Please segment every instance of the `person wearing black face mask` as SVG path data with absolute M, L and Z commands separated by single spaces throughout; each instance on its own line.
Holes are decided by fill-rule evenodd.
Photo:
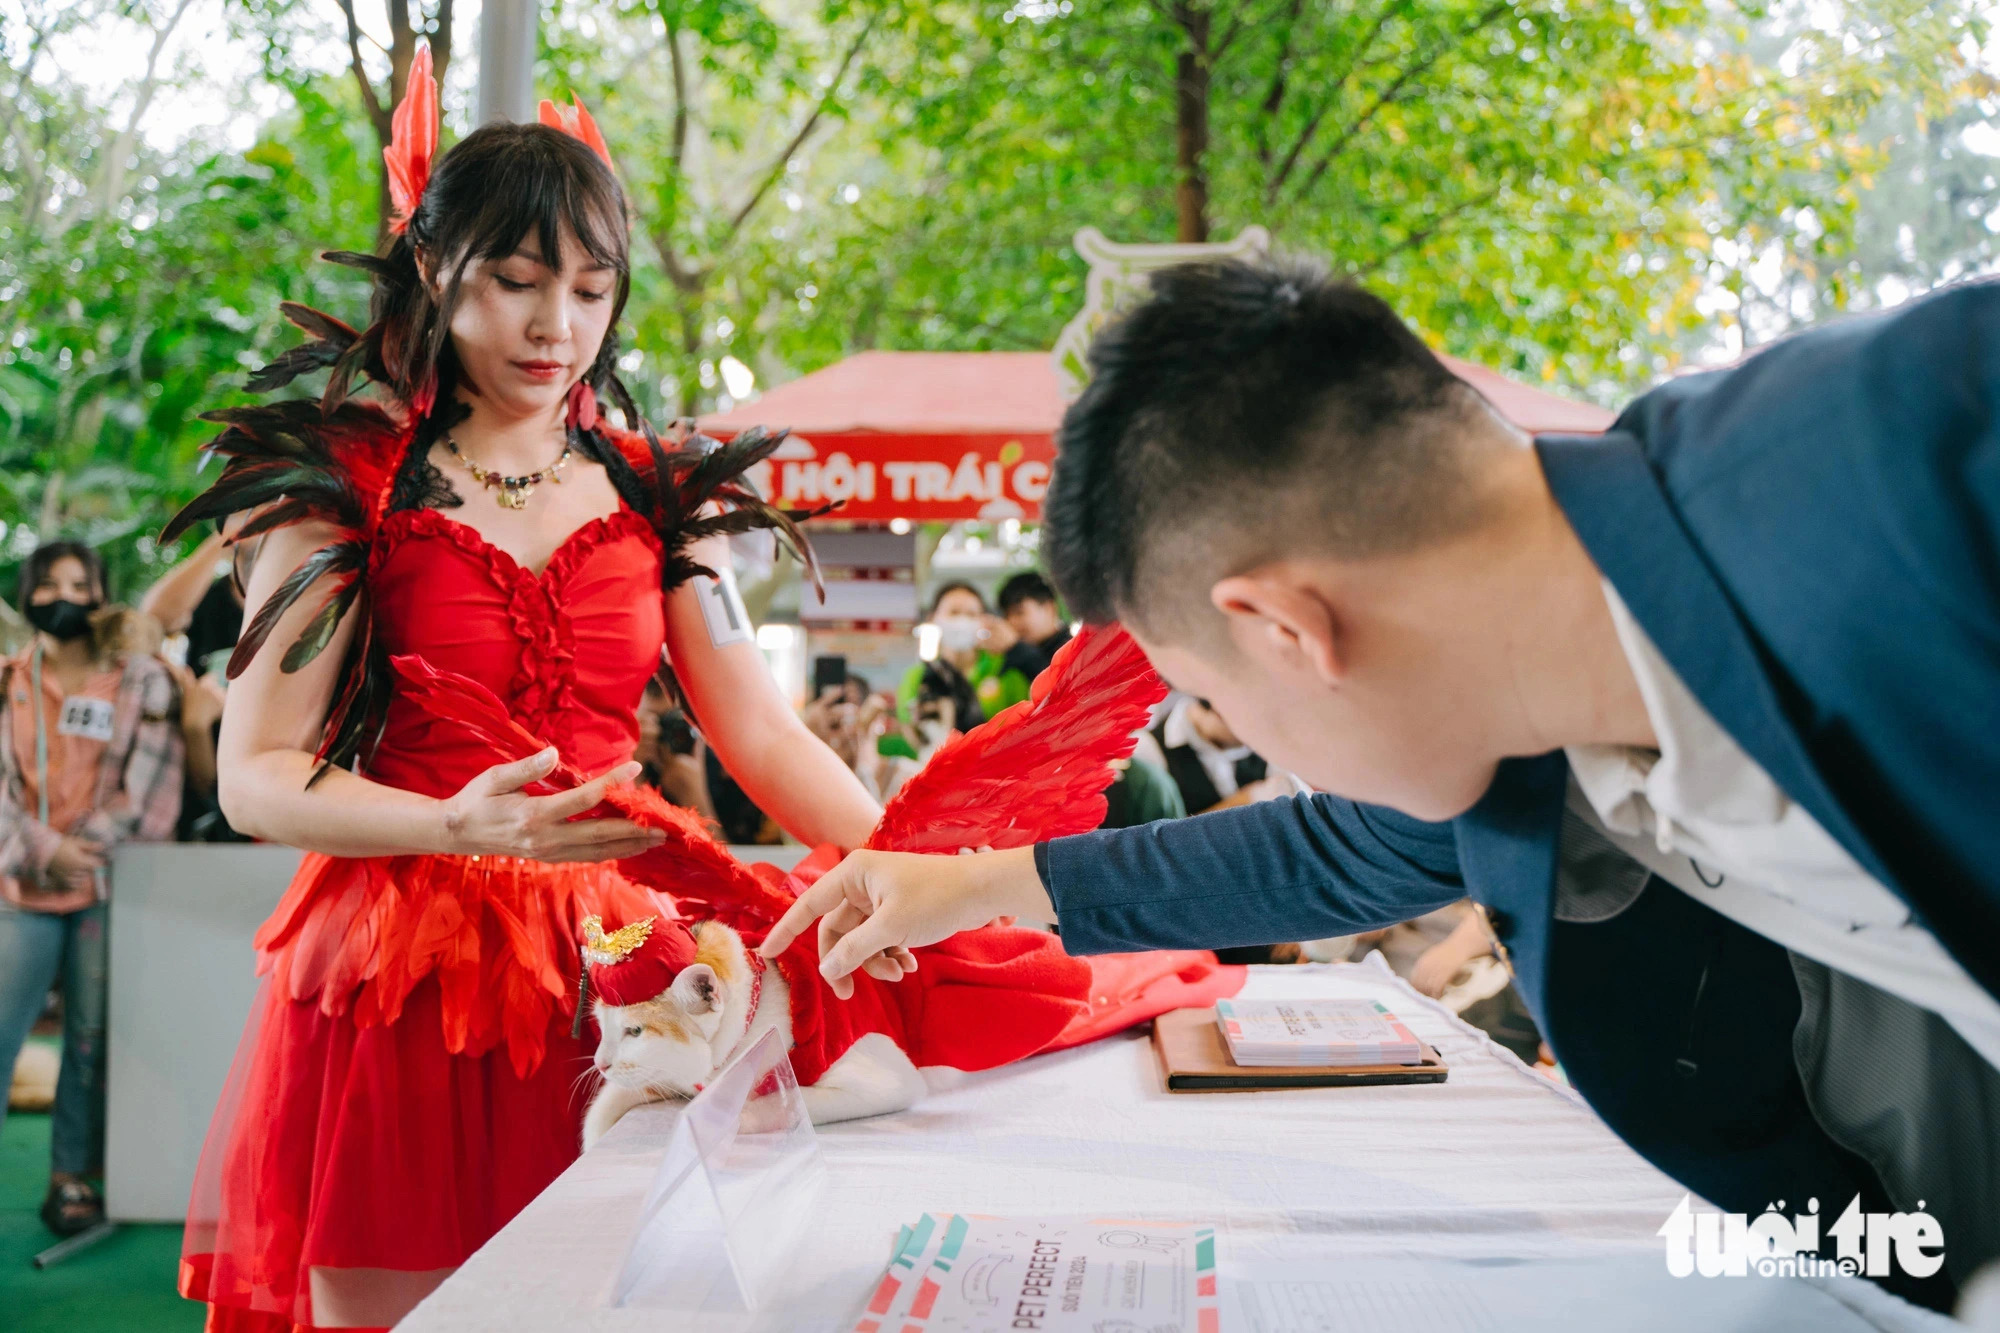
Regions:
M 32 602 L 24 609 L 24 617 L 32 627 L 58 644 L 66 646 L 90 633 L 92 617 L 101 606 L 98 600 L 82 601 L 61 598 L 42 602 Z
M 29 557 L 22 571 L 21 614 L 37 633 L 26 648 L 0 666 L 0 1070 L 11 1070 L 25 1036 L 58 982 L 64 995 L 63 1053 L 51 1134 L 51 1183 L 41 1216 L 57 1234 L 74 1234 L 102 1218 L 102 1202 L 92 1180 L 102 1169 L 104 1036 L 107 972 L 105 859 L 116 841 L 170 838 L 178 814 L 183 756 L 173 680 L 162 663 L 145 653 L 122 653 L 114 641 L 123 613 L 103 610 L 104 569 L 95 551 L 76 542 L 45 543 Z

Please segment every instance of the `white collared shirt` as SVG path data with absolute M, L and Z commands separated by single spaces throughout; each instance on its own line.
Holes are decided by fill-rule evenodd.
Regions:
M 1718 725 L 1675 674 L 1607 581 L 1603 592 L 1660 745 L 1659 752 L 1613 745 L 1573 746 L 1566 751 L 1574 781 L 1569 805 L 1635 860 L 1707 906 L 1799 954 L 1940 1014 L 1989 1063 L 2000 1069 L 2000 1005 L 1951 958 L 1901 899 L 1873 878 Z
M 1188 747 L 1201 763 L 1219 798 L 1226 799 L 1235 794 L 1239 787 L 1236 772 L 1236 763 L 1253 755 L 1250 746 L 1240 745 L 1225 749 L 1216 746 L 1203 737 L 1194 726 L 1188 714 L 1198 701 L 1185 695 L 1173 705 L 1162 728 L 1164 749 Z

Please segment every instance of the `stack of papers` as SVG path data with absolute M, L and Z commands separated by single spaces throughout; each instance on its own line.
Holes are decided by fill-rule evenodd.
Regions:
M 1238 999 L 1217 1001 L 1216 1019 L 1235 1064 L 1246 1067 L 1338 1067 L 1421 1063 L 1422 1045 L 1411 1031 L 1381 1004 L 1366 1000 L 1247 1001 Z
M 1146 1333 L 1217 1333 L 1219 1322 L 1214 1227 L 1189 1224 L 1072 1218 L 1023 1219 L 927 1214 L 899 1232 L 889 1266 L 852 1333 L 1009 1333 L 1024 1329 L 1053 1333 L 1100 1333 L 1104 1330 L 1142 1330 Z

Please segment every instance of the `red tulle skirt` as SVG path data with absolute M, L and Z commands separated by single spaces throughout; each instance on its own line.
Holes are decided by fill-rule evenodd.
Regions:
M 554 1179 L 577 1156 L 592 1048 L 570 1037 L 580 919 L 594 913 L 614 922 L 675 913 L 670 903 L 603 866 L 554 866 L 505 858 L 308 856 L 281 905 L 257 935 L 261 990 L 203 1149 L 190 1208 L 180 1280 L 183 1295 L 210 1303 L 210 1329 L 384 1328 L 394 1324 Z

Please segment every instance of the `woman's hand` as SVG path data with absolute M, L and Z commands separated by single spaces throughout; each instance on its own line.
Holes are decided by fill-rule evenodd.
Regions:
M 81 889 L 91 885 L 95 873 L 105 865 L 105 850 L 101 844 L 89 839 L 65 835 L 50 858 L 43 878 L 48 889 Z
M 632 781 L 642 769 L 638 762 L 627 762 L 570 791 L 544 796 L 522 795 L 521 788 L 547 775 L 555 766 L 558 753 L 552 748 L 526 759 L 491 767 L 443 803 L 443 845 L 438 849 L 447 854 L 512 856 L 546 862 L 579 862 L 613 860 L 645 852 L 665 841 L 665 834 L 622 819 L 575 819 L 599 804 L 609 786 Z

